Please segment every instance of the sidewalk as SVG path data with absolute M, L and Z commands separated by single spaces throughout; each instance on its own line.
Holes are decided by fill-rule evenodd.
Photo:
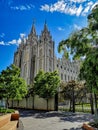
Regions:
M 60 112 L 62 111 L 56 112 L 57 111 L 49 112 L 36 111 L 32 110 L 27 110 L 23 111 L 20 111 L 20 117 L 21 115 L 20 119 L 21 123 L 20 124 L 21 130 L 82 130 L 81 125 L 82 127 L 83 122 L 88 122 L 93 120 L 93 116 L 90 114 L 78 113 L 72 114 L 74 113 Z M 23 128 L 25 129 L 22 129 Z

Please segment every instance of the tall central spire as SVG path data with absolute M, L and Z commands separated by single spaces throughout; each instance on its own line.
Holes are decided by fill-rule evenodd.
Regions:
M 35 20 L 33 20 L 33 24 L 31 30 L 31 34 L 36 35 L 35 23 Z
M 48 32 L 48 30 L 46 20 L 45 21 L 44 28 L 44 32 Z

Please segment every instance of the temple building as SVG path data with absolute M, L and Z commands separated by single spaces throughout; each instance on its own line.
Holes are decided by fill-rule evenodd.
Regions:
M 58 70 L 61 80 L 66 82 L 72 80 L 76 80 L 78 77 L 79 72 L 79 68 L 80 66 L 78 61 L 74 61 L 72 62 L 64 57 L 63 55 L 62 58 L 56 58 L 54 50 L 55 44 L 53 40 L 49 30 L 48 29 L 47 25 L 45 22 L 44 27 L 39 37 L 36 33 L 35 25 L 32 26 L 30 34 L 29 34 L 27 39 L 22 39 L 21 43 L 17 49 L 17 50 L 14 55 L 14 64 L 20 68 L 21 72 L 21 77 L 22 77 L 26 80 L 27 84 L 31 84 L 33 82 L 34 78 L 39 71 L 41 69 L 45 71 L 46 72 L 51 72 L 55 70 Z

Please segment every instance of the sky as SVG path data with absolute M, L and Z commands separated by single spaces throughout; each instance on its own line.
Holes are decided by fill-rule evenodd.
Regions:
M 57 51 L 57 47 L 60 41 L 68 38 L 70 34 L 71 33 L 76 30 L 84 27 L 87 26 L 87 17 L 90 12 L 95 5 L 98 4 L 98 0 L 0 0 L 0 72 L 5 69 L 6 69 L 6 67 L 13 63 L 14 53 L 21 42 L 21 38 L 23 37 L 27 38 L 27 37 L 30 32 L 33 22 L 34 20 L 37 34 L 40 35 L 45 23 L 46 20 L 48 28 L 52 36 L 52 38 L 55 42 L 55 54 L 58 58 L 59 56 L 59 55 Z

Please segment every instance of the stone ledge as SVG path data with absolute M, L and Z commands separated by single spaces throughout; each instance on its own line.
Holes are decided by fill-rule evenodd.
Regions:
M 8 114 L 0 116 L 0 128 L 5 125 L 9 122 L 10 122 L 11 114 Z
M 0 130 L 16 130 L 19 125 L 19 112 L 17 111 L 15 111 L 15 113 L 8 114 L 0 116 Z
M 17 122 L 19 121 L 11 121 L 5 125 L 4 126 L 0 128 L 0 130 L 16 130 L 17 126 Z

